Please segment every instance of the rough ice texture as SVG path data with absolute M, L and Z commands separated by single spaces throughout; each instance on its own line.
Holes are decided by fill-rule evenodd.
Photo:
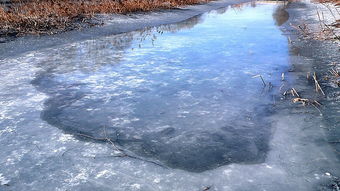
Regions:
M 232 163 L 255 163 L 264 162 L 271 133 L 271 123 L 264 118 L 270 114 L 272 99 L 269 92 L 264 92 L 260 79 L 251 78 L 256 74 L 262 74 L 268 81 L 271 75 L 277 75 L 287 67 L 287 49 L 286 40 L 275 25 L 270 13 L 262 13 L 247 6 L 247 10 L 236 16 L 233 12 L 215 13 L 201 17 L 196 17 L 179 24 L 167 26 L 90 41 L 78 44 L 74 47 L 65 47 L 58 53 L 49 53 L 48 60 L 42 62 L 42 70 L 31 83 L 38 89 L 51 97 L 45 102 L 45 108 L 41 117 L 52 125 L 59 127 L 69 133 L 86 135 L 99 139 L 108 138 L 124 149 L 146 158 L 158 161 L 170 167 L 199 172 Z M 259 10 L 271 9 L 273 6 L 260 6 Z M 279 79 L 271 79 L 274 85 Z M 79 56 L 74 56 L 77 51 L 81 51 Z M 233 28 L 236 23 L 241 26 Z M 273 57 L 269 61 L 268 54 Z M 261 42 L 265 39 L 271 41 Z

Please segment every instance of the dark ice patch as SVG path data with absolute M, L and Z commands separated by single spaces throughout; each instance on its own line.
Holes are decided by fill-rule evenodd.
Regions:
M 115 106 L 105 103 L 101 100 L 91 100 L 83 99 L 84 95 L 78 88 L 65 90 L 65 88 L 60 92 L 55 92 L 50 99 L 45 102 L 45 108 L 41 116 L 43 120 L 72 134 L 82 134 L 94 137 L 99 139 L 108 138 L 112 140 L 121 147 L 143 157 L 158 161 L 170 167 L 195 172 L 199 172 L 215 168 L 224 165 L 232 163 L 256 163 L 264 161 L 268 148 L 268 140 L 270 136 L 270 125 L 264 122 L 262 116 L 252 115 L 251 119 L 242 118 L 234 120 L 224 126 L 217 128 L 208 126 L 203 129 L 190 126 L 184 126 L 177 129 L 173 127 L 168 127 L 158 130 L 151 130 L 144 127 L 148 125 L 148 120 L 152 121 L 156 118 L 154 110 L 145 110 L 142 116 L 151 116 L 141 121 L 132 122 L 128 127 L 118 127 L 112 126 L 108 120 L 108 116 L 114 116 L 119 114 L 114 111 Z M 95 111 L 88 111 L 87 108 L 100 108 Z M 262 108 L 259 112 L 265 112 Z M 160 114 L 167 118 L 166 114 Z M 157 107 L 156 103 L 153 107 Z

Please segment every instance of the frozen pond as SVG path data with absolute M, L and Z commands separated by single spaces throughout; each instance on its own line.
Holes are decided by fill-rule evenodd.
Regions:
M 297 189 L 306 190 L 321 178 L 329 178 L 329 170 L 333 169 L 336 159 L 327 159 L 308 164 L 308 169 L 294 169 L 300 172 L 312 171 L 311 177 L 301 177 L 285 164 L 278 161 L 294 158 L 293 162 L 304 164 L 305 153 L 289 156 L 282 143 L 293 144 L 300 138 L 286 134 L 285 128 L 277 129 L 280 123 L 273 119 L 276 112 L 274 106 L 279 93 L 273 88 L 281 85 L 281 73 L 287 72 L 290 66 L 288 41 L 278 26 L 288 20 L 288 15 L 276 4 L 251 4 L 221 9 L 178 23 L 59 46 L 28 53 L 18 58 L 8 58 L 1 61 L 0 76 L 0 143 L 5 152 L 1 154 L 0 180 L 2 188 L 19 190 L 29 185 L 38 190 L 51 186 L 63 190 L 196 190 L 208 188 L 215 190 L 275 190 Z M 260 74 L 268 84 L 264 87 L 260 78 L 253 77 Z M 283 131 L 280 139 L 275 139 L 275 132 Z M 316 169 L 309 168 L 316 164 L 320 166 Z M 252 187 L 254 180 L 259 185 Z M 292 174 L 300 178 L 295 179 Z
M 287 69 L 287 62 L 288 53 L 286 39 L 275 25 L 267 6 L 261 6 L 257 9 L 248 8 L 242 14 L 232 11 L 222 14 L 217 12 L 193 18 L 183 23 L 141 31 L 90 41 L 49 52 L 47 56 L 37 63 L 42 69 L 32 83 L 37 89 L 50 97 L 46 102 L 42 117 L 47 122 L 70 133 L 79 133 L 98 138 L 108 137 L 121 146 L 141 156 L 156 159 L 171 167 L 192 171 L 201 171 L 234 162 L 247 162 L 251 163 L 262 162 L 268 149 L 268 139 L 270 135 L 270 125 L 264 121 L 263 117 L 269 114 L 272 98 L 263 93 L 263 86 L 260 79 L 252 79 L 253 75 L 260 74 L 267 80 L 272 76 L 278 76 Z

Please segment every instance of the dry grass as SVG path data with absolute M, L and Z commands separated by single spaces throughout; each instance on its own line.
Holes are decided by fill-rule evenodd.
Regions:
M 340 5 L 340 0 L 317 0 L 317 2 L 324 3 L 333 3 L 338 6 Z
M 134 12 L 141 12 L 163 9 L 173 8 L 185 5 L 189 5 L 203 3 L 210 0 L 124 0 L 120 2 L 113 0 L 29 0 L 25 2 L 16 2 L 8 7 L 0 6 L 0 35 L 15 35 L 29 33 L 41 34 L 42 33 L 53 33 L 66 30 L 92 25 L 97 23 L 90 22 L 94 14 L 103 14 L 118 13 L 122 14 Z

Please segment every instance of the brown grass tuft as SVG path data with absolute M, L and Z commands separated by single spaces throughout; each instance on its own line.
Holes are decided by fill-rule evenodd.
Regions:
M 51 33 L 78 28 L 95 24 L 89 20 L 96 14 L 108 14 L 115 13 L 124 14 L 134 12 L 142 12 L 163 9 L 175 8 L 179 6 L 197 4 L 206 2 L 210 0 L 125 0 L 121 1 L 111 0 L 27 0 L 24 2 L 16 1 L 8 7 L 0 6 L 0 36 L 7 35 L 17 35 L 29 33 L 34 34 Z

